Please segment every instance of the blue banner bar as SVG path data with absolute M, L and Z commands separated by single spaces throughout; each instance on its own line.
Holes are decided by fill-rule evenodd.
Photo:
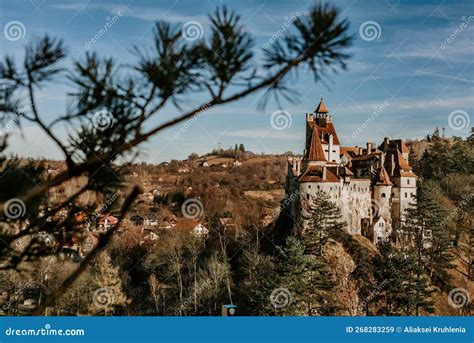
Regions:
M 470 317 L 259 317 L 82 317 L 1 317 L 0 322 L 1 326 L 0 343 L 17 342 L 135 342 L 190 342 L 194 343 L 229 342 L 261 343 L 265 342 L 282 343 L 316 342 L 320 343 L 349 342 L 385 342 L 418 342 L 461 342 L 472 343 L 474 339 L 474 320 Z

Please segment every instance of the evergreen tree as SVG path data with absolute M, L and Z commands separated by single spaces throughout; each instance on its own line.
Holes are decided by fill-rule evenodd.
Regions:
M 389 243 L 385 243 L 380 246 L 380 256 L 375 261 L 375 276 L 378 284 L 384 284 L 383 289 L 374 297 L 374 301 L 379 301 L 383 303 L 378 312 L 379 315 L 419 315 L 421 309 L 429 313 L 433 312 L 433 303 L 430 298 L 432 292 L 428 279 L 420 266 L 416 255 L 398 251 Z
M 244 144 L 241 143 L 239 146 L 239 151 L 244 152 L 245 152 L 245 149 Z
M 289 307 L 283 310 L 282 312 L 287 315 L 292 315 L 305 314 L 307 310 L 306 301 L 306 294 L 311 291 L 312 291 L 303 276 L 307 270 L 309 265 L 308 255 L 305 255 L 305 246 L 297 239 L 293 237 L 288 237 L 283 247 L 277 247 L 276 256 L 276 270 L 279 276 L 278 283 L 281 287 L 287 288 L 291 292 L 292 302 Z
M 292 304 L 280 312 L 287 315 L 311 315 L 316 314 L 327 315 L 335 313 L 335 308 L 330 291 L 334 286 L 333 278 L 327 264 L 321 256 L 310 254 L 306 254 L 306 248 L 301 241 L 293 237 L 288 237 L 284 246 L 277 248 L 276 265 L 279 280 L 278 284 L 282 287 L 286 288 L 291 292 L 292 300 Z
M 331 201 L 326 193 L 320 191 L 315 195 L 311 197 L 310 202 L 307 206 L 307 214 L 302 217 L 308 222 L 302 234 L 302 240 L 306 248 L 306 253 L 321 256 L 323 246 L 331 235 L 336 235 L 344 229 L 344 224 L 341 220 L 342 216 L 339 207 Z
M 446 271 L 451 266 L 450 262 L 452 257 L 449 251 L 451 244 L 445 221 L 446 216 L 439 203 L 439 201 L 436 197 L 436 192 L 432 185 L 428 183 L 420 183 L 418 190 L 415 205 L 407 209 L 405 222 L 402 226 L 402 236 L 403 245 L 408 252 L 415 255 L 419 267 L 425 267 L 431 279 L 441 286 L 445 286 L 450 278 Z
M 239 273 L 244 274 L 240 284 L 237 289 L 239 301 L 250 315 L 271 315 L 275 314 L 274 308 L 270 301 L 270 295 L 276 288 L 281 287 L 278 283 L 278 279 L 275 270 L 275 265 L 271 257 L 259 253 L 257 246 L 251 246 L 245 250 L 239 260 Z

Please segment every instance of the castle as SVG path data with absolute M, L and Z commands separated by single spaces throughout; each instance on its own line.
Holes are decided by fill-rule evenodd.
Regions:
M 289 156 L 288 161 L 288 172 L 286 184 L 286 197 L 299 193 L 298 201 L 293 201 L 290 210 L 291 215 L 295 221 L 301 223 L 303 229 L 309 223 L 305 216 L 307 207 L 313 197 L 320 192 L 325 192 L 331 201 L 338 205 L 349 233 L 364 235 L 374 242 L 389 240 L 393 230 L 399 228 L 404 219 L 404 213 L 416 194 L 416 184 L 417 178 L 408 162 L 409 150 L 401 139 L 391 140 L 387 138 L 377 147 L 368 142 L 366 147 L 342 147 L 327 108 L 322 99 L 314 111 L 306 114 L 306 138 L 303 156 Z

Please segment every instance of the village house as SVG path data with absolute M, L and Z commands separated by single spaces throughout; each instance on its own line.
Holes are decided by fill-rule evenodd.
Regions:
M 97 230 L 100 231 L 106 231 L 118 223 L 118 218 L 117 218 L 110 214 L 104 214 L 100 216 L 97 223 Z

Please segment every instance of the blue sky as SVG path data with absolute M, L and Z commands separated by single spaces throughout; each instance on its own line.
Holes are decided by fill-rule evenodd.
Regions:
M 472 124 L 473 105 L 474 5 L 473 1 L 332 1 L 349 20 L 351 32 L 355 35 L 355 41 L 349 52 L 353 55 L 348 64 L 349 70 L 332 76 L 328 84 L 316 83 L 307 73 L 302 73 L 294 86 L 301 94 L 298 104 L 283 103 L 282 109 L 291 115 L 291 125 L 283 130 L 275 130 L 271 124 L 272 113 L 280 108 L 272 101 L 264 111 L 258 111 L 256 106 L 261 93 L 235 103 L 206 111 L 177 139 L 175 134 L 179 127 L 168 129 L 143 145 L 141 159 L 151 162 L 185 158 L 192 152 L 205 153 L 220 145 L 226 147 L 241 143 L 254 152 L 279 153 L 287 151 L 302 152 L 303 145 L 305 113 L 313 110 L 322 96 L 332 115 L 342 145 L 360 145 L 369 140 L 378 143 L 386 136 L 397 138 L 420 138 L 433 131 L 436 126 L 445 127 L 447 135 L 467 136 Z M 120 16 L 105 34 L 92 44 L 89 51 L 96 51 L 102 56 L 114 57 L 118 62 L 126 64 L 134 60 L 132 45 L 150 46 L 154 21 L 164 19 L 179 24 L 197 20 L 204 29 L 204 36 L 209 30 L 207 15 L 218 5 L 226 4 L 240 14 L 247 30 L 254 35 L 257 59 L 265 43 L 294 15 L 304 14 L 313 2 L 303 1 L 222 1 L 218 0 L 198 1 L 147 1 L 143 0 L 93 1 L 2 0 L 0 4 L 0 41 L 1 55 L 12 54 L 20 59 L 25 44 L 30 39 L 47 33 L 63 38 L 70 50 L 70 59 L 84 57 L 87 44 L 112 17 L 120 12 Z M 9 151 L 27 156 L 38 157 L 61 158 L 61 152 L 36 128 L 24 123 L 23 134 L 13 131 Z M 56 82 L 43 89 L 40 94 L 39 107 L 45 118 L 49 120 L 64 112 L 69 86 L 63 82 Z M 20 21 L 25 30 L 19 40 L 8 40 L 4 28 L 12 21 Z M 149 123 L 150 127 L 156 123 L 170 118 L 179 112 L 169 107 L 162 116 Z M 201 95 L 190 95 L 189 106 L 203 103 Z M 464 120 L 460 125 L 448 122 L 453 112 Z M 71 128 L 57 127 L 57 134 L 63 138 Z M 370 31 L 360 31 L 368 25 L 375 28 L 375 36 L 370 36 Z M 364 124 L 371 117 L 371 123 Z

